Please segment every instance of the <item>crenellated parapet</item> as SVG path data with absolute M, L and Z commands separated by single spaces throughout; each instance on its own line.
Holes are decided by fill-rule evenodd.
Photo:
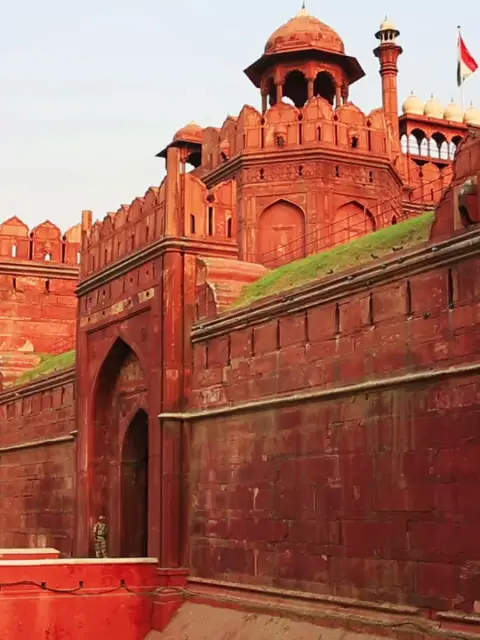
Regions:
M 80 263 L 80 257 L 81 229 L 80 225 L 73 226 L 64 233 L 55 225 L 48 220 L 30 230 L 28 226 L 18 217 L 14 216 L 0 224 L 0 259 L 5 260 L 43 262 L 75 266 Z
M 83 212 L 82 251 L 81 278 L 88 277 L 116 262 L 166 237 L 177 237 L 216 241 L 233 241 L 236 232 L 234 212 L 235 204 L 235 185 L 233 181 L 222 182 L 210 190 L 194 172 L 188 173 L 181 171 L 180 164 L 170 171 L 160 187 L 151 187 L 142 198 L 137 198 L 129 205 L 122 205 L 116 213 L 111 213 L 92 224 L 92 214 L 88 211 Z M 171 208 L 167 207 L 167 194 L 170 187 Z
M 208 128 L 203 131 L 202 166 L 211 171 L 238 153 L 263 152 L 295 148 L 318 148 L 373 155 L 379 157 L 389 157 L 392 152 L 391 137 L 384 114 L 383 109 L 376 109 L 367 115 L 353 103 L 348 102 L 335 109 L 323 97 L 315 97 L 306 103 L 304 107 L 298 108 L 286 102 L 279 102 L 262 114 L 252 106 L 245 105 L 237 118 L 228 117 L 220 129 Z
M 166 184 L 165 179 L 160 187 L 150 187 L 143 197 L 135 198 L 130 205 L 122 205 L 115 213 L 109 213 L 101 220 L 97 220 L 92 225 L 92 213 L 88 211 L 83 211 L 82 230 L 82 258 L 81 277 L 86 277 L 94 273 L 161 238 L 165 235 L 165 204 Z

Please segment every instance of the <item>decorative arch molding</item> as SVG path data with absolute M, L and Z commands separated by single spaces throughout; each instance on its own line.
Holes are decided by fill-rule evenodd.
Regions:
M 134 338 L 129 335 L 129 332 L 117 327 L 114 335 L 110 338 L 102 351 L 91 377 L 92 383 L 91 388 L 93 391 L 93 396 L 95 396 L 101 372 L 104 365 L 107 361 L 110 354 L 113 350 L 116 343 L 120 341 L 134 353 L 138 359 L 144 371 L 145 371 L 145 355 Z
M 283 203 L 288 204 L 299 209 L 302 213 L 306 220 L 306 213 L 304 208 L 299 202 L 292 198 L 281 196 L 272 196 L 269 200 L 265 201 L 261 204 L 260 209 L 257 215 L 258 220 L 265 211 L 273 206 L 278 203 Z
M 127 433 L 128 429 L 138 414 L 143 413 L 146 415 L 148 420 L 150 419 L 147 403 L 143 398 L 139 398 L 131 408 L 126 415 L 120 418 L 119 425 L 119 453 L 121 457 L 122 455 L 125 441 L 125 437 Z

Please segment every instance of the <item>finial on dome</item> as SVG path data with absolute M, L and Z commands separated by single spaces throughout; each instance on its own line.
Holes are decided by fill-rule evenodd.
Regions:
M 310 12 L 306 9 L 306 2 L 307 1 L 303 0 L 301 9 L 296 16 L 297 17 L 304 17 L 308 16 L 309 17 L 311 16 Z

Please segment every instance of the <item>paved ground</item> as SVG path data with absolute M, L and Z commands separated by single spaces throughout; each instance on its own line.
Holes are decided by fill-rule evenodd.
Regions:
M 376 636 L 352 633 L 341 629 L 327 629 L 305 622 L 295 622 L 288 619 L 259 614 L 254 614 L 228 609 L 217 608 L 199 604 L 185 603 L 165 632 L 151 632 L 145 640 L 386 640 Z

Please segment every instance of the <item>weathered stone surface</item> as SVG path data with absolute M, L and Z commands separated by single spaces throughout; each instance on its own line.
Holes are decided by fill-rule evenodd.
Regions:
M 54 547 L 64 555 L 71 556 L 73 547 L 76 473 L 75 448 L 75 437 L 71 434 L 75 430 L 74 397 L 74 376 L 73 372 L 62 381 L 56 382 L 39 388 L 35 383 L 19 388 L 17 392 L 5 392 L 0 395 L 0 481 L 2 496 L 0 503 L 0 547 Z
M 188 603 L 183 606 L 165 632 L 150 632 L 144 640 L 243 640 L 258 638 L 265 640 L 378 640 L 381 636 L 364 633 L 350 632 L 340 628 L 323 628 L 309 622 L 290 620 L 284 617 L 244 612 L 230 609 Z

